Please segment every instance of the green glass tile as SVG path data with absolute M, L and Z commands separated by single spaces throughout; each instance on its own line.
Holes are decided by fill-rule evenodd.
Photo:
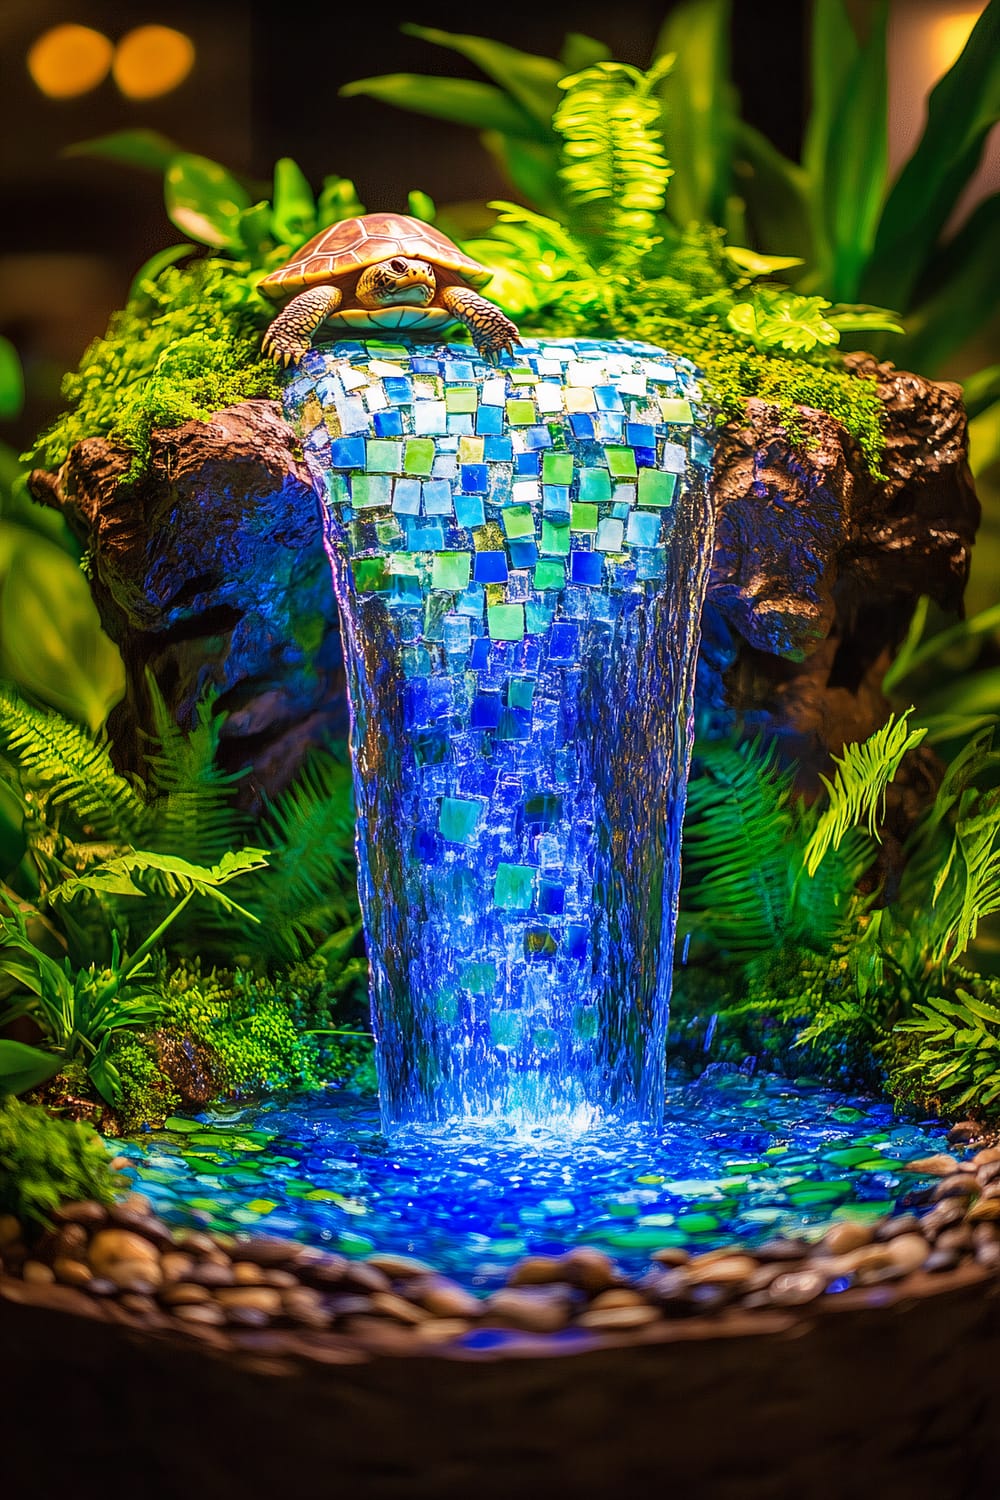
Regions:
M 391 503 L 391 492 L 392 480 L 386 475 L 355 474 L 351 480 L 351 502 L 357 508 L 367 508 L 383 505 L 388 507 Z
M 497 1046 L 512 1047 L 518 1046 L 523 1032 L 523 1017 L 517 1012 L 506 1011 L 493 1013 L 489 1019 L 490 1033 L 493 1044 Z
M 554 936 L 548 928 L 529 928 L 525 934 L 524 946 L 526 956 L 537 957 L 543 956 L 547 957 L 552 956 L 556 953 L 558 945 Z
M 582 468 L 580 475 L 579 494 L 582 501 L 599 502 L 610 501 L 612 494 L 611 480 L 608 471 L 602 468 Z
M 569 523 L 557 523 L 547 520 L 543 520 L 542 528 L 541 553 L 551 556 L 567 556 L 570 551 L 570 528 Z
M 574 1032 L 581 1040 L 591 1040 L 597 1035 L 598 1027 L 598 1012 L 597 1005 L 587 1007 L 577 1006 L 573 1010 L 572 1023 Z
M 435 444 L 432 438 L 410 438 L 405 444 L 403 466 L 405 474 L 425 476 L 431 474 L 435 456 Z
M 673 502 L 678 477 L 674 474 L 650 468 L 644 468 L 639 472 L 638 491 L 638 504 L 645 506 L 670 506 Z
M 527 634 L 532 635 L 544 634 L 551 623 L 553 613 L 552 609 L 535 600 L 529 600 L 525 605 L 525 629 Z
M 516 386 L 527 386 L 537 384 L 538 376 L 529 368 L 515 368 L 506 372 L 512 384 Z
M 436 552 L 433 556 L 432 589 L 463 590 L 468 587 L 471 575 L 471 560 L 469 552 Z
M 535 688 L 535 683 L 532 679 L 511 678 L 508 684 L 507 701 L 511 708 L 530 709 L 532 705 Z
M 447 412 L 451 414 L 461 414 L 474 413 L 477 408 L 477 391 L 475 387 L 465 387 L 456 386 L 446 388 L 444 399 Z
M 534 401 L 514 398 L 507 401 L 506 405 L 507 419 L 510 426 L 529 426 L 536 423 L 536 413 Z
M 442 800 L 439 819 L 439 831 L 444 839 L 454 843 L 468 843 L 474 832 L 481 813 L 481 806 L 478 802 L 467 799 L 444 797 Z
M 369 473 L 400 473 L 402 446 L 400 442 L 388 440 L 368 439 L 366 449 L 366 466 Z
M 620 446 L 607 446 L 604 450 L 610 473 L 617 478 L 634 478 L 637 473 L 637 468 L 635 454 L 631 448 Z
M 534 867 L 502 862 L 498 866 L 494 890 L 494 903 L 498 908 L 512 910 L 529 910 L 532 904 L 534 878 L 536 872 Z
M 559 589 L 563 587 L 565 582 L 565 565 L 557 561 L 544 560 L 538 562 L 534 571 L 534 585 L 537 590 Z
M 461 984 L 474 994 L 492 994 L 496 986 L 496 967 L 494 962 L 474 962 L 466 965 L 461 976 Z
M 690 401 L 678 398 L 661 398 L 660 403 L 663 422 L 689 425 L 693 423 L 693 414 Z
M 533 537 L 535 533 L 534 522 L 530 506 L 524 505 L 506 507 L 502 513 L 503 526 L 507 537 L 511 539 L 526 537 Z
M 387 591 L 391 586 L 391 580 L 384 558 L 357 558 L 352 563 L 352 571 L 356 591 L 360 592 Z
M 525 631 L 524 607 L 520 604 L 498 604 L 488 608 L 487 612 L 489 636 L 495 640 L 518 641 L 523 638 Z
M 589 503 L 574 502 L 571 507 L 571 513 L 570 526 L 572 531 L 583 532 L 596 532 L 598 527 L 598 505 Z
M 542 479 L 544 483 L 556 485 L 568 485 L 572 483 L 574 468 L 574 460 L 571 454 L 548 451 L 544 453 L 542 465 Z

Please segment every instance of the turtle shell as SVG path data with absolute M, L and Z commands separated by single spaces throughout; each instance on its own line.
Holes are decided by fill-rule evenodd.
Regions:
M 288 264 L 271 273 L 258 284 L 258 291 L 275 298 L 293 295 L 313 285 L 331 283 L 394 256 L 424 260 L 437 267 L 454 272 L 472 287 L 478 288 L 489 280 L 492 273 L 465 255 L 449 240 L 431 225 L 403 214 L 376 213 L 342 221 L 325 229 L 306 244 Z

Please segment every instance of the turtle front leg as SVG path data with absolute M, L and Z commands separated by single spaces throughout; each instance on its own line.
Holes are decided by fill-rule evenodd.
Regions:
M 324 321 L 336 311 L 342 300 L 342 294 L 339 288 L 324 285 L 310 288 L 296 296 L 273 321 L 263 339 L 262 350 L 265 355 L 286 366 L 302 358 L 309 348 L 313 333 Z
M 477 350 L 481 356 L 493 363 L 497 362 L 502 352 L 513 353 L 513 345 L 520 342 L 517 327 L 501 310 L 477 292 L 465 286 L 450 286 L 442 291 L 441 301 L 454 317 L 469 329 Z

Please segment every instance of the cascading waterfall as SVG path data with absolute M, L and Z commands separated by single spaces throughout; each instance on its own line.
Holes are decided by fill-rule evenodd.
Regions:
M 665 1045 L 700 614 L 712 544 L 712 514 L 707 491 L 711 431 L 692 366 L 650 345 L 626 342 L 528 341 L 497 369 L 464 346 L 338 342 L 309 352 L 284 397 L 320 495 L 348 662 L 360 889 L 371 969 L 371 992 L 383 1124 L 482 1117 L 507 1122 L 583 1125 L 597 1118 L 660 1122 L 663 1109 Z

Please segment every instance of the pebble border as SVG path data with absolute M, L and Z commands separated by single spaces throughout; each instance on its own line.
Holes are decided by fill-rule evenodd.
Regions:
M 108 1209 L 95 1202 L 69 1203 L 56 1212 L 54 1226 L 29 1248 L 13 1215 L 0 1216 L 0 1299 L 97 1317 L 147 1331 L 199 1340 L 220 1352 L 267 1359 L 278 1355 L 277 1369 L 293 1369 L 286 1357 L 330 1363 L 348 1363 L 376 1353 L 472 1357 L 575 1352 L 603 1342 L 678 1336 L 680 1324 L 729 1322 L 719 1314 L 739 1314 L 740 1331 L 770 1331 L 796 1317 L 875 1305 L 1000 1276 L 1000 1144 L 989 1144 L 967 1160 L 944 1154 L 909 1162 L 908 1168 L 939 1179 L 926 1193 L 927 1212 L 895 1214 L 872 1223 L 843 1220 L 832 1223 L 818 1242 L 778 1238 L 751 1250 L 739 1244 L 692 1256 L 677 1247 L 653 1252 L 650 1269 L 638 1279 L 628 1279 L 601 1250 L 580 1246 L 558 1257 L 528 1256 L 514 1265 L 506 1285 L 482 1299 L 419 1259 L 386 1253 L 359 1260 L 273 1237 L 242 1237 L 169 1226 L 154 1214 L 148 1198 L 133 1192 Z M 962 1124 L 951 1131 L 949 1141 L 964 1145 L 979 1132 Z

